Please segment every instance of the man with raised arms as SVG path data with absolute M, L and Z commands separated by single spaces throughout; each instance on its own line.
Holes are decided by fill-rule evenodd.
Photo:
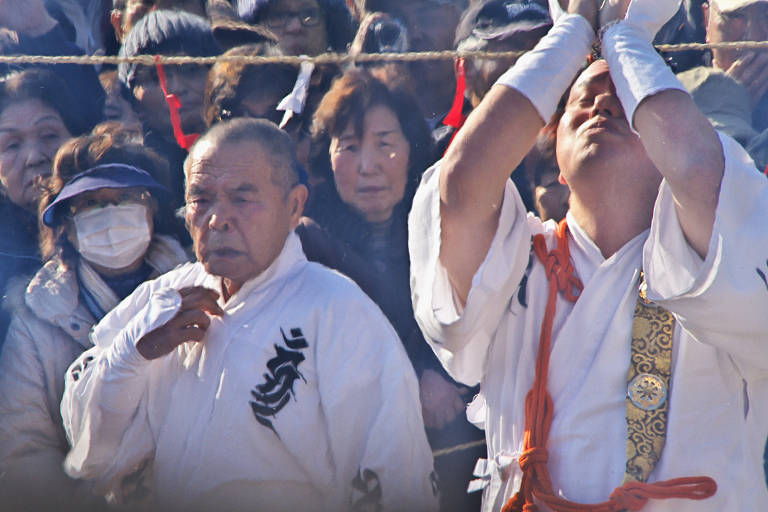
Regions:
M 767 426 L 768 382 L 768 185 L 738 143 L 714 131 L 649 42 L 678 6 L 667 0 L 608 0 L 600 11 L 599 0 L 571 0 L 566 14 L 552 1 L 555 22 L 548 34 L 501 78 L 469 118 L 443 160 L 425 174 L 409 219 L 414 309 L 421 328 L 450 373 L 465 384 L 481 384 L 481 393 L 467 411 L 471 419 L 485 428 L 489 454 L 476 468 L 484 494 L 484 510 L 708 511 L 768 509 L 768 496 L 761 464 Z M 598 28 L 604 59 L 591 64 L 575 81 L 557 128 L 557 156 L 562 180 L 571 189 L 570 210 L 561 226 L 527 215 L 507 174 L 526 154 L 589 53 Z

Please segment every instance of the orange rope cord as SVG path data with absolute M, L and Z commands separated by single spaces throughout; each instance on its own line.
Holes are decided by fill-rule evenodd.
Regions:
M 540 234 L 533 237 L 533 250 L 545 268 L 549 283 L 549 294 L 541 331 L 533 386 L 526 396 L 523 450 L 519 463 L 523 473 L 520 490 L 504 505 L 501 512 L 536 512 L 538 508 L 534 501 L 534 497 L 552 509 L 561 512 L 618 512 L 624 510 L 640 511 L 649 499 L 679 498 L 701 500 L 708 498 L 716 492 L 717 487 L 715 481 L 708 477 L 690 477 L 673 479 L 655 483 L 629 482 L 615 489 L 607 502 L 596 504 L 580 504 L 561 498 L 554 493 L 550 475 L 547 466 L 548 453 L 547 442 L 553 415 L 553 402 L 547 388 L 552 329 L 558 291 L 570 302 L 575 302 L 584 286 L 575 275 L 569 252 L 567 238 L 567 224 L 564 218 L 558 226 L 556 233 L 557 246 L 548 252 L 544 236 Z

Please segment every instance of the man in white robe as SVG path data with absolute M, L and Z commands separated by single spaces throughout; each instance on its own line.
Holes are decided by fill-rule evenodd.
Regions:
M 98 490 L 128 505 L 149 491 L 149 509 L 196 510 L 433 510 L 437 504 L 432 459 L 421 418 L 416 377 L 400 342 L 380 310 L 349 279 L 306 260 L 294 231 L 308 192 L 299 180 L 290 138 L 267 121 L 239 119 L 218 125 L 196 142 L 185 165 L 187 189 L 186 219 L 198 259 L 143 285 L 100 322 L 91 334 L 95 347 L 82 355 L 68 370 L 61 414 L 72 446 L 64 467 L 72 477 L 94 480 Z
M 666 442 L 648 483 L 683 477 L 708 476 L 716 482 L 717 491 L 706 499 L 649 499 L 643 511 L 768 511 L 768 498 L 761 461 L 768 427 L 768 184 L 739 145 L 727 136 L 717 135 L 649 44 L 653 35 L 678 6 L 666 0 L 634 0 L 622 22 L 627 2 L 608 2 L 598 17 L 598 2 L 573 0 L 548 35 L 503 76 L 468 120 L 444 159 L 425 174 L 409 219 L 414 309 L 426 338 L 454 378 L 469 385 L 481 384 L 481 392 L 469 408 L 468 417 L 486 430 L 489 460 L 478 463 L 476 488 L 484 488 L 484 511 L 499 510 L 521 487 L 526 395 L 532 386 L 549 285 L 545 268 L 531 249 L 532 236 L 543 232 L 548 250 L 556 248 L 556 225 L 527 215 L 508 174 L 526 154 L 590 50 L 595 28 L 601 21 L 603 60 L 590 65 L 575 82 L 557 129 L 557 154 L 562 179 L 571 189 L 567 239 L 575 275 L 584 285 L 575 304 L 557 294 L 547 386 L 554 405 L 546 462 L 555 496 L 581 503 L 604 503 L 622 482 L 627 461 L 626 395 L 634 312 L 643 270 L 648 298 L 672 312 L 675 318 Z M 540 510 L 550 510 L 535 493 Z

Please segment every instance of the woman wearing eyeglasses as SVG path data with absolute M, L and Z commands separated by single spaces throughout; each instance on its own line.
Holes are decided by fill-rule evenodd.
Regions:
M 313 56 L 328 51 L 345 52 L 355 33 L 352 18 L 344 0 L 238 0 L 238 13 L 242 19 L 248 22 L 265 26 L 277 36 L 279 46 L 286 55 L 304 55 Z
M 188 260 L 176 239 L 157 233 L 153 216 L 158 210 L 158 200 L 168 193 L 153 176 L 162 181 L 163 161 L 154 153 L 113 131 L 69 140 L 59 150 L 53 163 L 53 173 L 39 204 L 41 235 L 40 248 L 44 263 L 16 302 L 10 327 L 0 360 L 0 470 L 4 475 L 0 482 L 0 495 L 11 510 L 66 510 L 93 504 L 84 487 L 64 474 L 61 464 L 69 448 L 62 425 L 59 407 L 63 392 L 64 375 L 71 362 L 91 345 L 88 335 L 93 325 L 141 283 Z

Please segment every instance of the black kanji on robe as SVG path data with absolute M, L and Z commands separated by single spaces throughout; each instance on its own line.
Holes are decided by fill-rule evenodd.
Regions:
M 268 372 L 264 374 L 264 383 L 258 385 L 250 392 L 254 400 L 250 404 L 257 421 L 270 429 L 279 436 L 270 418 L 275 416 L 289 401 L 292 396 L 295 400 L 294 384 L 297 379 L 307 382 L 298 368 L 300 363 L 304 361 L 305 357 L 301 351 L 309 346 L 300 328 L 294 328 L 290 330 L 290 339 L 281 328 L 281 334 L 286 347 L 274 345 L 277 355 L 266 363 Z

